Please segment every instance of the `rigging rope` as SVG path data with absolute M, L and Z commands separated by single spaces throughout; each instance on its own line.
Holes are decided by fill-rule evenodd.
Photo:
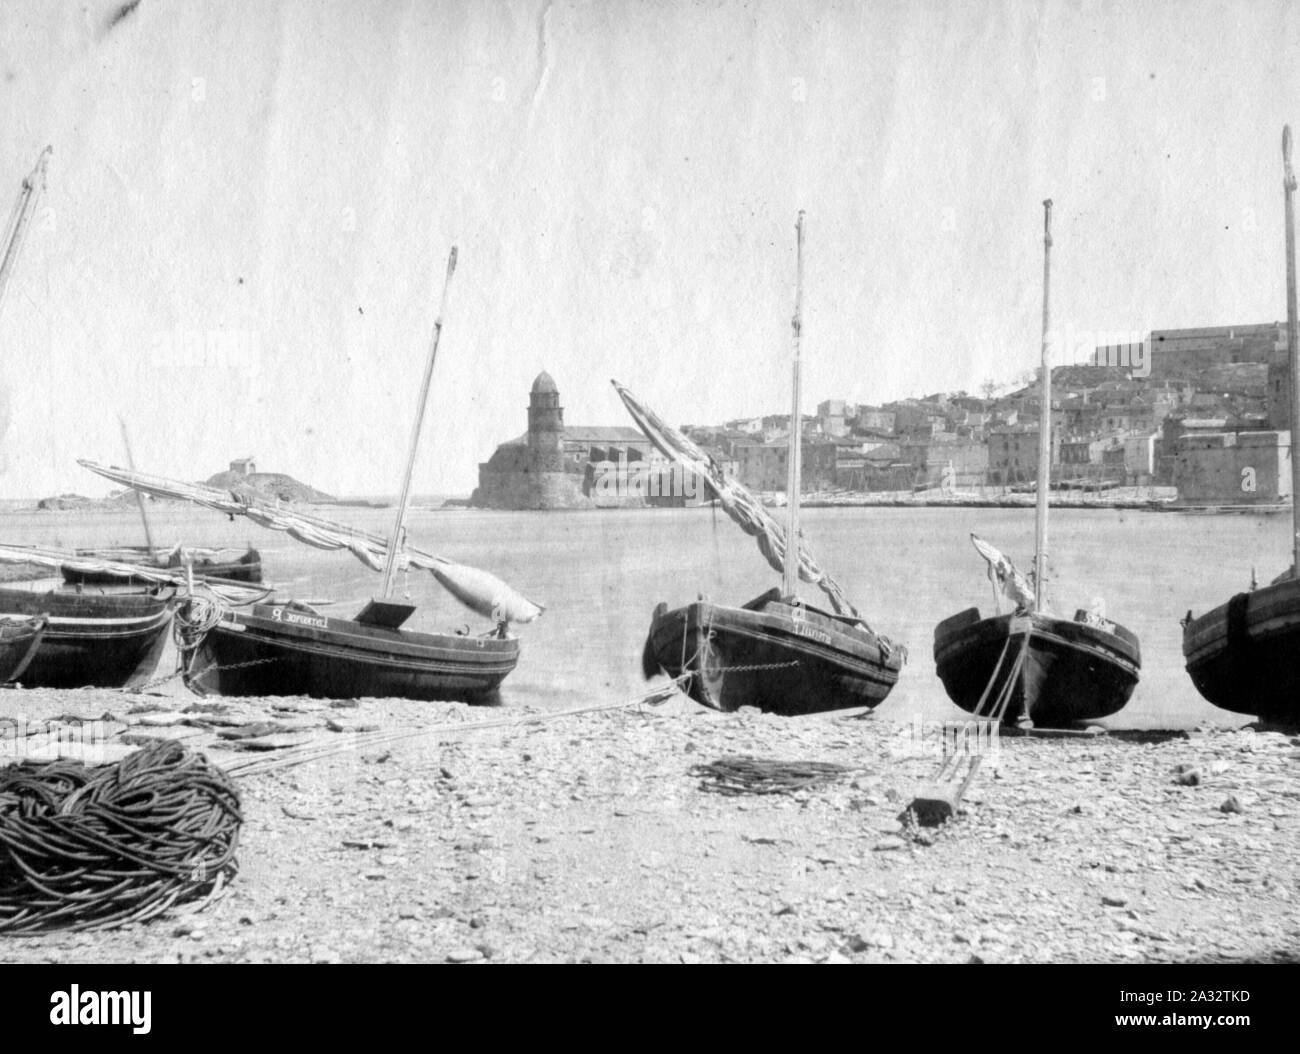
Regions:
M 986 713 L 984 708 L 989 699 L 995 684 L 999 683 L 999 675 L 1010 649 L 1012 637 L 1010 632 L 1005 640 L 1001 653 L 979 702 L 972 712 L 974 719 L 985 719 L 997 722 L 1001 722 L 1023 673 L 1032 634 L 1032 627 L 1025 630 L 1019 650 L 1006 677 L 1001 683 L 1000 689 Z
M 300 747 L 290 747 L 244 761 L 236 761 L 226 766 L 226 771 L 232 775 L 245 776 L 264 773 L 359 750 L 432 735 L 533 725 L 561 718 L 646 705 L 657 706 L 667 701 L 691 675 L 684 674 L 631 698 L 611 703 L 590 704 L 556 711 L 477 721 L 460 721 L 425 727 L 355 734 L 337 743 L 307 743 Z
M 212 591 L 200 592 L 200 585 L 196 583 L 194 592 L 176 610 L 173 623 L 173 638 L 182 655 L 198 648 L 207 634 L 219 623 L 229 607 L 224 598 Z

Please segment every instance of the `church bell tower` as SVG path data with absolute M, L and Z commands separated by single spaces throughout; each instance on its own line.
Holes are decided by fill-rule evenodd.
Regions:
M 563 470 L 563 412 L 555 383 L 548 373 L 542 372 L 533 382 L 528 410 L 528 444 L 536 471 L 558 472 Z

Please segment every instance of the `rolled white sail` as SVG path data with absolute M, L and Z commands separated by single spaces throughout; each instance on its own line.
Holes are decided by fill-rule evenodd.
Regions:
M 172 500 L 184 500 L 233 516 L 244 516 L 266 529 L 281 531 L 302 542 L 320 549 L 349 551 L 374 571 L 383 571 L 389 545 L 385 538 L 294 509 L 285 509 L 268 502 L 203 485 L 182 482 L 125 469 L 103 466 L 83 458 L 77 463 L 99 475 L 152 496 Z M 489 573 L 408 546 L 399 553 L 400 565 L 430 571 L 451 594 L 472 609 L 491 618 L 495 610 L 505 614 L 505 621 L 525 623 L 536 618 L 545 610 Z
M 1003 553 L 989 543 L 972 533 L 971 538 L 975 547 L 988 563 L 990 577 L 1005 596 L 1015 604 L 1018 611 L 1029 613 L 1036 609 L 1035 592 L 1028 580 Z
M 527 622 L 536 617 L 539 611 L 536 605 L 497 577 L 483 570 L 446 561 L 430 569 L 437 581 L 462 603 L 476 612 L 497 622 Z

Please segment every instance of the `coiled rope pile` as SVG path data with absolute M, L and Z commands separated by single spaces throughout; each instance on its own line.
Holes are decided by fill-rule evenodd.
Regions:
M 55 929 L 92 930 L 153 918 L 177 904 L 201 900 L 200 907 L 219 894 L 236 870 L 235 851 L 242 818 L 238 791 L 228 776 L 204 758 L 172 740 L 137 750 L 115 765 L 89 767 L 65 760 L 42 763 L 26 762 L 0 769 L 0 934 L 27 935 Z
M 728 756 L 710 763 L 693 766 L 689 773 L 701 777 L 701 790 L 727 795 L 792 793 L 813 788 L 837 780 L 853 769 L 829 762 L 801 761 L 791 762 L 742 756 Z
M 173 637 L 178 647 L 183 651 L 193 650 L 207 633 L 219 623 L 223 613 L 223 608 L 220 602 L 212 598 L 196 594 L 190 597 L 186 603 L 177 608 L 173 623 Z

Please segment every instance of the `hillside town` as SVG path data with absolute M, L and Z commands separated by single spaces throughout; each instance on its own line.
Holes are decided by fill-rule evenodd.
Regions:
M 1270 504 L 1288 499 L 1291 489 L 1285 463 L 1289 446 L 1285 323 L 1153 331 L 1139 348 L 1097 347 L 1091 364 L 1057 367 L 1052 376 L 1052 487 L 1102 492 L 1123 487 L 1176 488 L 1179 501 L 1191 504 Z M 1031 489 L 1038 468 L 1040 396 L 1037 380 L 1000 394 L 995 382 L 986 382 L 981 393 L 939 393 L 875 405 L 855 405 L 839 399 L 824 400 L 803 422 L 803 491 L 885 492 L 983 488 Z M 689 435 L 747 486 L 760 491 L 784 491 L 791 417 L 779 414 L 685 428 Z
M 1290 498 L 1288 375 L 1285 323 L 1152 331 L 1136 344 L 1096 346 L 1088 363 L 1054 368 L 1052 382 L 1051 482 L 1054 489 L 1095 495 L 1100 500 L 1136 488 L 1188 506 L 1275 505 Z M 841 495 L 1011 495 L 1034 490 L 1039 454 L 1040 385 L 1030 372 L 1009 390 L 990 379 L 979 393 L 937 393 L 873 405 L 828 398 L 802 419 L 802 493 Z M 682 486 L 645 437 L 630 425 L 566 426 L 556 381 L 542 372 L 531 389 L 526 432 L 500 446 L 481 466 L 471 505 L 495 508 L 566 508 L 687 504 L 700 497 Z M 791 415 L 780 413 L 681 427 L 728 474 L 755 492 L 778 495 L 786 490 Z

